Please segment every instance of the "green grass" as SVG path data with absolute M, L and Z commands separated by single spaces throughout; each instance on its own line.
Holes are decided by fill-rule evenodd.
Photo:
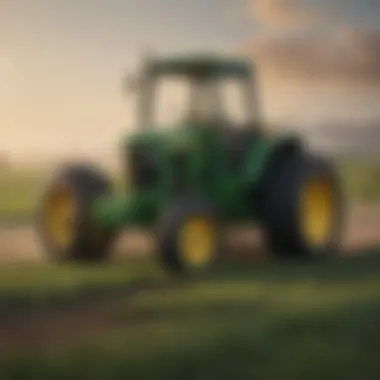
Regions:
M 44 185 L 45 177 L 43 173 L 35 171 L 22 171 L 0 170 L 0 219 L 9 220 L 22 221 L 25 219 L 29 219 L 36 205 Z
M 146 260 L 137 260 L 124 261 L 104 265 L 98 264 L 89 266 L 49 264 L 7 264 L 0 266 L 0 312 L 21 311 L 52 307 L 57 306 L 69 305 L 84 298 L 104 294 L 111 294 L 118 290 L 122 291 L 141 284 L 148 284 L 154 281 L 158 284 L 164 277 L 163 273 L 157 265 Z
M 112 311 L 115 326 L 90 338 L 79 338 L 70 343 L 39 350 L 27 351 L 9 357 L 0 364 L 0 378 L 11 379 L 39 379 L 43 378 L 66 379 L 90 378 L 95 379 L 204 379 L 342 379 L 377 379 L 380 372 L 378 357 L 380 305 L 380 255 L 361 259 L 313 264 L 309 263 L 267 264 L 260 267 L 235 265 L 216 268 L 195 280 L 177 285 L 173 290 L 162 292 L 158 290 L 138 293 L 133 297 L 120 302 L 120 306 Z
M 346 159 L 337 162 L 337 166 L 339 169 L 346 186 L 349 198 L 355 201 L 380 201 L 380 162 L 375 162 L 373 163 L 364 159 Z
M 36 171 L 3 171 L 0 172 L 0 220 L 5 220 L 24 221 L 30 220 L 33 210 L 39 199 L 40 194 L 48 178 L 46 174 Z M 353 201 L 380 201 L 380 163 L 372 163 L 367 160 L 351 159 L 345 159 L 337 162 L 339 170 L 346 185 L 349 198 Z M 115 182 L 120 188 L 122 181 L 115 178 Z

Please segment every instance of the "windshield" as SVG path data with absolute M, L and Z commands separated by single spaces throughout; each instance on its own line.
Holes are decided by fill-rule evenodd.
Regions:
M 187 77 L 183 76 L 170 77 L 162 76 L 157 80 L 155 88 L 152 114 L 153 120 L 153 125 L 158 128 L 174 128 L 187 122 L 201 122 L 219 121 L 232 126 L 245 126 L 252 121 L 253 105 L 250 98 L 250 82 L 244 78 L 236 77 L 221 77 L 216 79 L 212 78 L 200 80 L 191 80 Z
M 191 90 L 190 82 L 186 78 L 168 77 L 160 77 L 156 84 L 153 106 L 153 126 L 160 128 L 170 128 L 179 124 L 188 112 L 190 100 Z
M 246 126 L 253 121 L 253 117 L 254 101 L 251 96 L 250 82 L 242 78 L 224 78 L 219 82 L 220 88 L 222 119 L 232 126 Z

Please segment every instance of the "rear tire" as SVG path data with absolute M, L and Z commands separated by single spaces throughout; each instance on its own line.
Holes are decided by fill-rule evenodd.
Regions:
M 36 228 L 40 240 L 48 256 L 56 261 L 100 261 L 109 257 L 110 249 L 115 237 L 115 231 L 104 229 L 95 222 L 91 216 L 91 208 L 96 198 L 110 193 L 111 185 L 106 176 L 92 167 L 76 165 L 65 167 L 61 170 L 48 186 L 40 202 L 37 212 Z
M 292 257 L 305 258 L 325 256 L 337 251 L 340 247 L 344 215 L 344 200 L 340 181 L 336 171 L 330 163 L 323 159 L 303 154 L 296 154 L 282 162 L 265 186 L 262 204 L 264 228 L 268 247 L 275 255 L 282 257 Z

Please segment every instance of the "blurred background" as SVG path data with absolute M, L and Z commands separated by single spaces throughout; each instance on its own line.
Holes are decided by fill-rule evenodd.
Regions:
M 0 74 L 1 132 L 0 149 L 3 165 L 30 165 L 56 161 L 71 155 L 80 154 L 115 164 L 115 143 L 120 133 L 134 128 L 131 100 L 121 95 L 121 79 L 123 74 L 134 70 L 143 49 L 152 49 L 158 53 L 213 52 L 244 55 L 255 60 L 259 67 L 259 78 L 263 115 L 268 124 L 279 129 L 291 128 L 301 132 L 318 147 L 341 152 L 350 144 L 354 154 L 376 154 L 377 134 L 373 131 L 378 127 L 380 116 L 379 24 L 380 4 L 375 0 L 257 0 L 183 1 L 166 0 L 154 1 L 145 0 L 75 1 L 14 0 L 0 2 L 1 30 Z
M 350 208 L 345 244 L 351 251 L 375 249 L 380 242 L 380 1 L 376 0 L 32 0 L 0 0 L 0 259 L 1 263 L 32 262 L 42 257 L 30 226 L 36 201 L 51 170 L 61 162 L 78 159 L 91 160 L 116 173 L 121 166 L 118 147 L 120 137 L 135 130 L 135 98 L 122 92 L 122 77 L 138 68 L 141 53 L 149 49 L 161 55 L 195 52 L 212 52 L 249 58 L 256 63 L 262 115 L 265 128 L 275 132 L 294 131 L 301 134 L 310 147 L 331 157 L 335 162 L 346 185 Z M 361 357 L 355 350 L 344 352 L 335 362 L 331 361 L 332 347 L 339 352 L 360 336 L 380 336 L 377 328 L 363 331 L 360 326 L 378 323 L 379 304 L 374 302 L 367 311 L 360 310 L 363 319 L 349 320 L 346 325 L 348 333 L 340 343 L 317 340 L 329 330 L 317 330 L 317 319 L 311 337 L 305 331 L 293 334 L 292 328 L 281 336 L 290 343 L 295 336 L 304 337 L 303 346 L 292 346 L 293 351 L 271 332 L 260 334 L 252 332 L 257 344 L 255 354 L 263 360 L 257 370 L 263 380 L 270 356 L 276 359 L 280 373 L 292 374 L 293 378 L 306 378 L 307 364 L 300 373 L 279 359 L 280 351 L 268 347 L 275 342 L 290 349 L 289 360 L 300 363 L 307 346 L 311 357 L 321 358 L 321 367 L 313 366 L 315 378 L 327 378 L 327 373 L 344 374 L 346 379 L 355 374 L 354 367 L 327 372 L 343 361 L 363 364 L 376 349 L 362 346 Z M 6 279 L 0 289 L 7 308 L 14 300 L 9 294 L 18 294 L 17 305 L 41 299 L 47 288 L 66 294 L 89 283 L 95 284 L 124 283 L 128 277 L 124 267 L 97 272 L 75 273 L 66 269 L 37 268 L 30 276 L 30 265 L 26 269 L 4 266 L 0 278 Z M 310 299 L 317 299 L 317 307 L 325 308 L 326 288 L 315 290 L 309 283 L 319 282 L 313 277 L 304 279 L 305 270 L 289 274 L 305 284 L 295 290 L 293 282 L 289 285 L 287 301 L 272 299 L 277 315 L 298 305 L 310 311 Z M 379 275 L 360 269 L 361 276 L 350 278 L 338 290 L 329 292 L 328 305 L 345 300 L 379 299 Z M 222 296 L 214 289 L 227 289 L 236 277 L 204 291 L 199 305 L 197 295 L 190 293 L 184 311 L 225 297 L 227 303 L 238 296 L 226 290 Z M 267 290 L 256 273 L 252 275 L 255 282 L 236 289 L 242 298 L 233 307 L 237 310 L 244 304 L 256 305 Z M 48 342 L 54 328 L 43 332 L 37 317 L 27 329 L 30 339 L 18 337 L 21 343 L 39 341 Z M 18 331 L 21 326 L 0 320 L 0 341 L 12 343 L 15 335 L 3 331 Z M 177 95 L 169 91 L 167 95 L 167 113 L 176 107 Z M 147 309 L 162 303 L 151 298 L 152 303 L 141 307 L 136 319 L 143 320 Z M 355 293 L 354 281 L 374 281 Z M 270 279 L 281 277 L 285 273 L 277 270 L 266 272 Z M 166 300 L 169 312 L 175 303 L 184 300 L 180 297 Z M 78 331 L 86 325 L 84 316 L 80 324 L 71 323 L 73 331 Z M 256 313 L 256 309 L 242 307 L 241 315 Z M 108 326 L 115 322 L 102 319 L 97 326 Z M 374 362 L 367 367 L 369 377 L 375 372 Z M 165 329 L 155 335 L 156 339 L 166 334 Z M 250 358 L 252 347 L 244 346 Z M 353 336 L 348 325 L 357 327 Z M 225 366 L 224 375 L 234 373 Z M 240 339 L 246 336 L 246 330 L 239 332 Z M 239 351 L 236 335 L 233 345 Z M 170 379 L 169 372 L 164 372 L 163 378 Z M 266 317 L 256 321 L 260 327 Z M 253 378 L 246 374 L 234 378 Z M 8 350 L 0 345 L 0 354 Z M 25 296 L 26 288 L 34 294 Z M 316 276 L 324 270 L 315 269 Z M 340 276 L 336 271 L 330 277 Z
M 200 52 L 238 55 L 251 59 L 257 66 L 257 79 L 264 127 L 276 132 L 294 131 L 302 135 L 311 148 L 329 155 L 336 161 L 347 185 L 350 200 L 369 211 L 371 223 L 378 214 L 373 205 L 380 197 L 379 145 L 380 141 L 380 66 L 379 59 L 380 29 L 377 21 L 380 15 L 380 3 L 375 0 L 223 0 L 217 1 L 131 0 L 125 1 L 79 0 L 73 1 L 16 0 L 0 2 L 0 119 L 1 123 L 0 156 L 0 218 L 6 222 L 27 220 L 49 170 L 66 160 L 88 159 L 116 172 L 122 165 L 118 143 L 120 137 L 135 130 L 135 96 L 122 92 L 122 77 L 137 70 L 141 54 L 148 49 L 161 55 Z M 178 95 L 169 89 L 162 95 L 165 112 L 170 115 L 178 105 Z M 377 235 L 375 227 L 365 227 L 365 234 Z

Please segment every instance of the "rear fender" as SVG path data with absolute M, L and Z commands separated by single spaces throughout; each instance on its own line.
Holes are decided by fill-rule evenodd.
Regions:
M 245 187 L 253 191 L 258 190 L 265 181 L 265 180 L 272 172 L 276 170 L 277 164 L 282 161 L 287 157 L 303 150 L 303 146 L 301 141 L 298 137 L 292 136 L 281 136 L 270 139 L 262 139 L 256 142 L 252 149 L 247 161 L 243 176 Z

